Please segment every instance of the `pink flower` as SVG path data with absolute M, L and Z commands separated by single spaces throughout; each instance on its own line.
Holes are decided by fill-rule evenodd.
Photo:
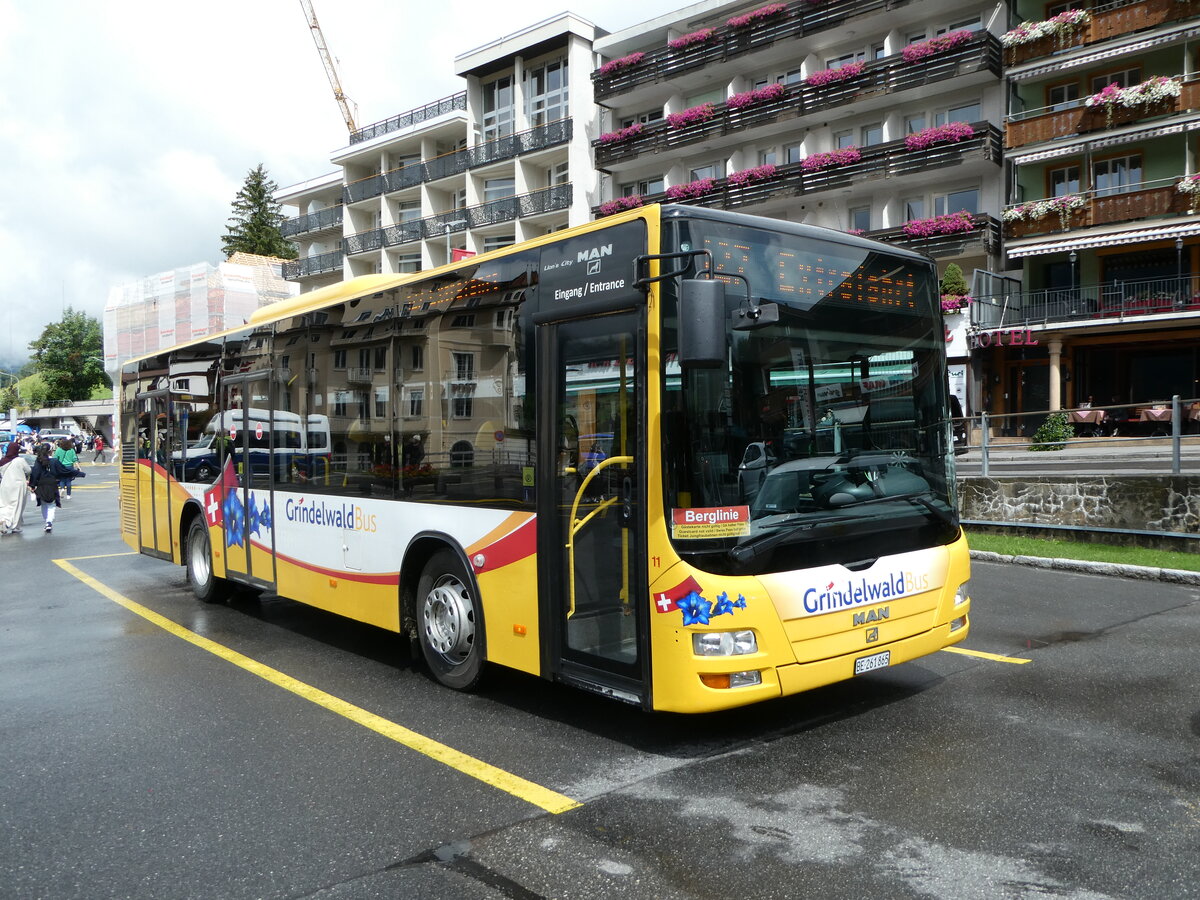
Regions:
M 726 23 L 730 28 L 737 29 L 751 26 L 774 16 L 778 15 L 786 10 L 786 5 L 782 3 L 773 3 L 740 15 L 729 18 Z
M 828 69 L 815 72 L 805 78 L 805 83 L 810 86 L 818 87 L 852 78 L 862 73 L 865 68 L 865 62 L 856 62 L 834 69 Z
M 598 211 L 601 216 L 607 216 L 625 210 L 637 208 L 643 206 L 643 196 L 634 194 L 615 199 L 600 205 Z
M 909 150 L 915 150 L 924 149 L 936 143 L 943 142 L 957 142 L 973 136 L 975 132 L 969 124 L 960 122 L 952 122 L 945 125 L 931 127 L 905 137 L 905 147 Z
M 706 178 L 668 188 L 666 192 L 667 198 L 672 200 L 695 199 L 714 190 L 716 186 L 715 179 Z
M 727 182 L 732 185 L 740 185 L 766 179 L 772 177 L 776 174 L 777 170 L 776 166 L 772 164 L 766 164 L 737 172 L 730 175 Z
M 924 219 L 913 220 L 904 224 L 902 229 L 907 236 L 914 237 L 927 237 L 960 233 L 973 230 L 976 226 L 973 214 L 965 211 L 957 212 Z
M 974 32 L 967 30 L 959 30 L 924 41 L 916 42 L 903 48 L 902 55 L 906 62 L 915 62 L 952 48 L 970 40 L 974 37 Z
M 629 139 L 642 133 L 644 129 L 643 123 L 636 122 L 631 125 L 614 132 L 604 133 L 599 136 L 598 142 L 602 144 L 609 144 L 618 142 Z
M 686 127 L 705 121 L 713 116 L 716 111 L 714 104 L 706 103 L 701 105 L 690 108 L 678 113 L 669 114 L 666 118 L 668 126 L 674 129 Z
M 711 28 L 705 28 L 697 31 L 682 35 L 679 37 L 668 41 L 668 47 L 673 50 L 680 50 L 688 47 L 706 42 L 715 37 L 716 33 L 715 29 Z
M 803 171 L 808 172 L 816 171 L 825 168 L 850 164 L 857 162 L 861 159 L 861 154 L 857 147 L 851 146 L 842 149 L 810 155 L 801 160 L 801 167 Z
M 635 52 L 623 57 L 612 60 L 600 66 L 597 70 L 597 74 L 601 76 L 606 76 L 623 69 L 635 66 L 641 62 L 645 57 L 645 53 L 641 52 Z
M 746 92 L 733 95 L 728 99 L 726 104 L 729 109 L 739 109 L 778 99 L 784 95 L 786 90 L 782 84 L 773 83 L 760 88 Z

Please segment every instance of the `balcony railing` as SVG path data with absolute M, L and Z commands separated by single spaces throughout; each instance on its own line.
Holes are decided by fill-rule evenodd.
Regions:
M 1037 219 L 1006 221 L 1004 228 L 1005 238 L 1013 239 L 1068 231 L 1080 228 L 1146 219 L 1163 218 L 1193 214 L 1197 206 L 1192 197 L 1179 191 L 1176 186 L 1181 176 L 1122 186 L 1117 189 L 1090 190 L 1074 194 L 1083 200 L 1082 206 L 1063 215 L 1051 212 Z M 1023 204 L 1015 204 L 1006 209 L 1011 210 Z
M 466 91 L 430 103 L 380 122 L 365 126 L 351 134 L 350 139 L 351 145 L 369 140 L 387 133 L 408 128 L 452 111 L 466 109 Z
M 1073 322 L 1094 321 L 1101 323 L 1151 315 L 1200 314 L 1200 280 L 1190 274 L 1177 277 L 1118 281 L 1067 288 L 1053 288 L 1015 292 L 1007 295 L 975 298 L 969 309 L 971 327 L 982 330 Z
M 859 75 L 841 82 L 818 87 L 801 84 L 790 86 L 779 98 L 752 106 L 732 109 L 725 104 L 717 105 L 713 116 L 702 122 L 680 128 L 672 128 L 664 121 L 649 124 L 636 136 L 617 142 L 593 141 L 596 163 L 601 168 L 650 152 L 660 152 L 726 135 L 740 135 L 748 128 L 844 106 L 863 98 L 898 92 L 984 70 L 990 71 L 998 78 L 1001 72 L 1001 48 L 995 36 L 986 34 L 943 54 L 913 63 L 905 61 L 898 55 L 871 64 Z
M 737 58 L 783 41 L 839 27 L 849 18 L 908 4 L 908 0 L 831 0 L 815 3 L 808 0 L 788 4 L 785 12 L 748 28 L 735 29 L 721 23 L 711 40 L 680 50 L 673 50 L 666 46 L 645 52 L 641 61 L 635 65 L 603 75 L 593 71 L 594 96 L 598 100 L 627 92 L 642 84 L 673 78 L 684 72 Z
M 933 257 L 958 256 L 977 246 L 988 254 L 998 252 L 1000 245 L 1000 222 L 990 215 L 980 213 L 973 216 L 975 226 L 972 230 L 947 234 L 939 234 L 922 237 L 908 235 L 902 226 L 888 229 L 876 229 L 865 233 L 864 237 L 904 246 Z
M 572 119 L 561 119 L 532 129 L 459 150 L 422 162 L 412 162 L 405 166 L 347 184 L 343 190 L 345 203 L 353 203 L 398 190 L 462 173 L 472 168 L 480 167 L 553 147 L 568 142 L 573 134 Z
M 972 137 L 953 143 L 938 144 L 922 149 L 908 150 L 903 140 L 892 141 L 861 149 L 861 158 L 858 162 L 805 172 L 803 161 L 779 166 L 772 175 L 743 184 L 731 183 L 729 178 L 717 180 L 713 190 L 699 197 L 682 199 L 669 196 L 667 191 L 641 197 L 643 203 L 674 202 L 724 209 L 735 209 L 783 196 L 799 196 L 848 187 L 862 181 L 898 177 L 960 164 L 974 156 L 997 165 L 1001 162 L 1001 136 L 998 128 L 987 122 L 971 123 L 976 133 Z M 592 209 L 595 216 L 603 215 L 598 205 Z
M 283 222 L 280 229 L 283 237 L 288 238 L 307 233 L 330 229 L 339 228 L 343 221 L 343 206 L 340 204 L 312 213 L 290 219 Z
M 343 252 L 338 250 L 300 259 L 285 262 L 282 267 L 282 276 L 286 281 L 341 270 L 343 265 Z
M 1029 144 L 1077 135 L 1111 127 L 1116 127 L 1156 117 L 1170 115 L 1180 111 L 1200 108 L 1200 80 L 1194 76 L 1181 82 L 1181 97 L 1168 99 L 1144 106 L 1116 107 L 1110 110 L 1097 106 L 1089 107 L 1079 100 L 1064 108 L 1040 108 L 1012 115 L 1006 120 L 1005 131 L 1006 147 L 1013 148 Z
M 1008 65 L 1015 65 L 1041 58 L 1066 49 L 1095 43 L 1139 31 L 1195 17 L 1200 11 L 1199 0 L 1116 0 L 1108 3 L 1092 5 L 1083 4 L 1078 8 L 1088 8 L 1091 13 L 1090 21 L 1061 36 L 1049 35 L 1036 41 L 1010 48 L 1006 52 Z

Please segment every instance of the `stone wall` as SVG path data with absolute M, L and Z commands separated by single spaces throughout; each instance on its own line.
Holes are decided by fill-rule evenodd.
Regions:
M 962 519 L 1035 525 L 1061 525 L 1160 532 L 1200 534 L 1200 476 L 1122 475 L 1112 476 L 1092 475 L 1070 476 L 1041 475 L 992 477 L 969 476 L 959 478 L 960 512 Z

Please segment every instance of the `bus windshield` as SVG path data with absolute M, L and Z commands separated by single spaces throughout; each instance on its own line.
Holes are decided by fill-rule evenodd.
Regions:
M 674 529 L 674 548 L 699 568 L 744 574 L 787 570 L 830 562 L 855 561 L 947 543 L 957 538 L 945 377 L 944 341 L 933 264 L 917 256 L 876 252 L 867 244 L 834 242 L 698 219 L 680 223 L 680 249 L 709 251 L 714 271 L 738 274 L 726 284 L 728 367 L 681 370 L 667 351 L 665 395 L 669 426 L 664 431 L 667 502 L 670 510 L 703 509 L 738 524 L 720 529 Z M 778 321 L 749 331 L 732 328 L 738 308 L 751 303 L 777 305 Z

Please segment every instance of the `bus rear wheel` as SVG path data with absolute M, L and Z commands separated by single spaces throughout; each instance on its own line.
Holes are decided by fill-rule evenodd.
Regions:
M 186 548 L 186 564 L 187 578 L 196 597 L 203 602 L 210 603 L 222 602 L 228 598 L 232 592 L 232 586 L 230 582 L 214 575 L 212 560 L 211 544 L 207 524 L 201 516 L 193 520 L 189 529 Z
M 482 676 L 485 660 L 481 611 L 470 579 L 457 555 L 448 549 L 434 554 L 426 565 L 419 580 L 416 601 L 416 617 L 418 636 L 423 655 L 433 675 L 441 683 L 456 690 L 468 691 L 476 688 Z

